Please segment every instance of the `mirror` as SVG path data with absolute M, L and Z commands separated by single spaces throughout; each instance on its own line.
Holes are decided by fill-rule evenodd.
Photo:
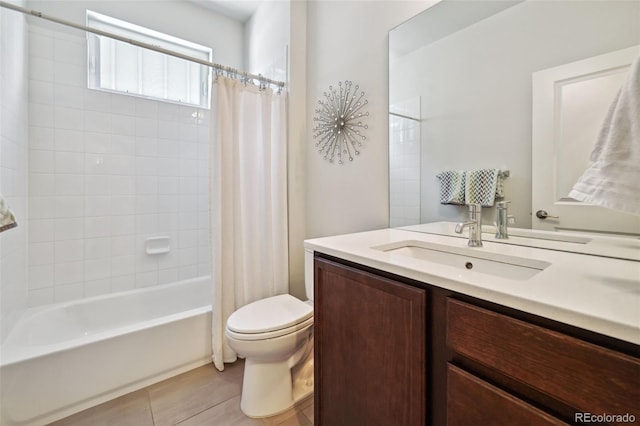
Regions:
M 532 74 L 544 70 L 640 44 L 640 2 L 616 1 L 527 0 L 523 1 L 443 0 L 391 31 L 389 37 L 390 227 L 440 221 L 460 221 L 467 218 L 467 207 L 439 203 L 438 173 L 449 170 L 473 170 L 491 168 L 509 171 L 509 177 L 504 180 L 504 199 L 512 201 L 508 212 L 516 217 L 516 227 L 528 228 L 532 226 L 532 130 Z M 495 208 L 484 208 L 483 221 L 493 223 Z

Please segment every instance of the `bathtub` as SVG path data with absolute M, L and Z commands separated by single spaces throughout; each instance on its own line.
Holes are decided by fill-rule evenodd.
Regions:
M 0 347 L 0 426 L 42 425 L 205 364 L 211 362 L 211 295 L 210 276 L 154 287 L 29 309 L 19 320 Z

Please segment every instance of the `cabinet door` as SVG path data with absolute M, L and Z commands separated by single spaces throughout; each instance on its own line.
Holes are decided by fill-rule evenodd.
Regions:
M 315 357 L 315 425 L 324 426 L 424 425 L 426 414 L 426 367 L 425 363 L 426 329 L 426 291 L 320 258 L 315 258 L 315 309 L 314 313 Z

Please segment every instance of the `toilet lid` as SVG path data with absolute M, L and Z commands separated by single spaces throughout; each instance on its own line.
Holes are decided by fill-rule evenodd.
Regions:
M 313 307 L 288 294 L 284 294 L 259 300 L 244 306 L 233 313 L 227 320 L 227 328 L 232 331 L 240 333 L 263 333 L 282 329 L 293 326 L 306 320 L 313 316 Z

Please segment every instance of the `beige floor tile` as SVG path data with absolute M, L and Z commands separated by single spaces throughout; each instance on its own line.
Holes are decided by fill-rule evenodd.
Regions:
M 183 421 L 178 426 L 259 426 L 263 425 L 262 421 L 257 419 L 253 419 L 245 416 L 240 409 L 240 396 L 236 396 Z
M 154 425 L 147 392 L 143 389 L 123 396 L 83 411 L 51 424 L 50 426 L 152 426 Z
M 271 426 L 288 425 L 306 425 L 310 424 L 308 419 L 304 413 L 304 410 L 308 409 L 308 407 L 313 405 L 313 397 L 308 397 L 299 402 L 290 409 L 284 412 L 272 417 L 262 419 L 265 425 Z
M 302 412 L 299 412 L 289 418 L 283 422 L 278 424 L 278 426 L 312 426 L 312 424 L 308 419 Z
M 148 390 L 155 426 L 172 426 L 184 420 L 241 394 L 242 375 L 244 364 L 242 360 L 232 364 L 226 365 L 224 371 L 220 372 L 211 364 L 193 370 L 149 387 Z
M 92 408 L 52 424 L 58 426 L 173 426 L 178 424 L 184 426 L 308 426 L 313 424 L 314 401 L 312 395 L 285 412 L 268 418 L 254 419 L 245 416 L 240 409 L 240 396 L 243 377 L 244 361 L 225 366 L 225 372 L 218 372 L 212 364 L 204 366 Z

